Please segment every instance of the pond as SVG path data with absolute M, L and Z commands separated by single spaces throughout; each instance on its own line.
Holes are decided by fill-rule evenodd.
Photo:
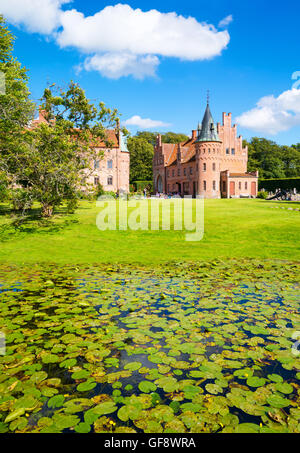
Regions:
M 20 267 L 0 266 L 0 331 L 5 338 L 6 350 L 0 357 L 0 432 L 56 433 L 61 432 L 151 433 L 244 432 L 300 432 L 300 358 L 295 341 L 300 330 L 299 297 L 299 266 L 295 263 L 259 262 L 253 260 L 204 263 L 173 263 L 153 269 L 123 266 L 76 266 L 38 265 Z

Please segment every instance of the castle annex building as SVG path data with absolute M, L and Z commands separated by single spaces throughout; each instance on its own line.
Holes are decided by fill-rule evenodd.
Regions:
M 188 141 L 178 144 L 168 144 L 162 143 L 161 135 L 158 135 L 154 154 L 153 165 L 154 191 L 160 193 L 166 193 L 197 196 L 198 195 L 208 198 L 256 197 L 258 186 L 258 172 L 247 173 L 248 149 L 242 147 L 242 136 L 237 137 L 237 127 L 231 124 L 231 114 L 223 113 L 223 124 L 215 124 L 208 104 L 203 118 L 202 125 L 198 124 L 198 129 L 192 131 L 192 136 Z
M 104 142 L 99 142 L 95 148 L 97 150 L 101 150 L 104 154 L 101 159 L 92 161 L 89 168 L 86 173 L 87 174 L 86 183 L 95 186 L 102 185 L 104 191 L 122 192 L 129 193 L 130 154 L 123 136 L 122 133 L 115 130 L 107 129 L 106 132 L 106 138 L 112 143 L 112 147 L 108 148 Z M 44 110 L 39 109 L 39 118 L 32 122 L 31 127 L 34 127 L 43 122 L 47 123 Z

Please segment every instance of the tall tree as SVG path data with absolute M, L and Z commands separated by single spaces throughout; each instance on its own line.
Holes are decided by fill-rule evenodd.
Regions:
M 99 142 L 105 142 L 108 148 L 112 145 L 106 137 L 106 128 L 114 128 L 119 131 L 119 119 L 117 115 L 117 110 L 111 110 L 101 103 L 97 107 L 87 99 L 84 90 L 71 81 L 67 90 L 57 89 L 53 85 L 45 90 L 41 102 L 47 121 L 24 131 L 22 139 L 22 146 L 20 150 L 14 153 L 12 157 L 14 164 L 14 175 L 17 182 L 22 182 L 29 196 L 41 203 L 43 217 L 51 217 L 55 207 L 61 204 L 66 198 L 70 207 L 74 207 L 77 199 L 79 188 L 84 186 L 93 160 L 101 158 L 103 154 L 99 147 Z
M 188 136 L 184 134 L 171 132 L 168 132 L 164 134 L 160 134 L 162 135 L 162 142 L 165 143 L 174 143 L 174 144 L 183 142 L 187 141 L 189 137 Z M 148 143 L 152 144 L 152 146 L 155 146 L 157 141 L 157 136 L 160 132 L 139 131 L 138 131 L 136 135 L 138 137 L 143 138 L 148 141 Z
M 27 70 L 13 57 L 14 37 L 8 29 L 4 19 L 0 14 L 0 80 L 1 84 L 0 99 L 0 177 L 2 185 L 10 182 L 9 179 L 10 168 L 12 163 L 9 157 L 19 148 L 23 131 L 33 117 L 34 109 L 34 105 L 29 99 L 29 95 Z
M 128 148 L 130 152 L 130 182 L 141 180 L 152 180 L 153 170 L 152 172 L 152 167 L 154 152 L 153 145 L 144 138 L 138 136 L 134 137 L 130 137 L 127 142 Z
M 162 135 L 162 142 L 165 143 L 174 143 L 172 144 L 181 143 L 186 141 L 190 138 L 186 135 L 181 133 L 167 132 L 167 133 Z

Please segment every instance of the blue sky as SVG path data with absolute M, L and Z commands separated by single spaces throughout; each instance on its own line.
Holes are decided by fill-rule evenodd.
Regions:
M 210 90 L 211 108 L 215 121 L 221 121 L 223 111 L 230 112 L 237 121 L 239 134 L 248 140 L 253 136 L 266 137 L 282 144 L 300 143 L 300 85 L 291 86 L 300 79 L 300 46 L 299 31 L 300 5 L 297 1 L 274 2 L 252 1 L 173 1 L 122 1 L 131 8 L 124 9 L 112 8 L 111 12 L 116 28 L 125 29 L 125 34 L 113 32 L 104 15 L 94 15 L 108 6 L 115 7 L 119 2 L 105 2 L 94 0 L 75 0 L 71 3 L 62 4 L 63 0 L 0 0 L 0 13 L 4 14 L 17 38 L 15 45 L 15 55 L 29 70 L 32 98 L 38 100 L 48 82 L 64 86 L 72 79 L 82 86 L 91 100 L 105 102 L 108 106 L 117 108 L 122 115 L 122 120 L 131 123 L 139 122 L 147 128 L 152 124 L 148 119 L 159 122 L 148 130 L 175 131 L 189 134 L 203 116 L 206 100 L 206 91 Z M 150 10 L 158 10 L 155 16 L 163 26 L 155 29 L 155 20 L 144 14 Z M 126 65 L 118 72 L 113 72 L 114 64 L 121 59 L 126 55 Z M 61 12 L 74 9 L 76 13 L 66 21 L 66 14 L 62 20 Z M 143 127 L 127 125 L 133 133 Z M 85 20 L 89 16 L 94 16 L 93 26 Z M 135 27 L 140 28 L 139 39 L 135 39 Z M 228 18 L 227 25 L 219 24 L 224 18 Z M 213 25 L 215 29 L 204 27 L 204 23 Z M 136 9 L 142 10 L 142 15 L 136 16 Z M 173 37 L 177 30 L 181 33 L 179 38 Z M 101 29 L 105 37 L 99 38 Z M 53 18 L 48 12 L 47 8 L 54 14 Z M 177 13 L 170 18 L 169 12 Z

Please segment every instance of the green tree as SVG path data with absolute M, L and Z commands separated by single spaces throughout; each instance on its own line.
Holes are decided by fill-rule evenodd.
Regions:
M 139 181 L 151 180 L 152 182 L 153 172 L 152 168 L 154 152 L 153 145 L 144 138 L 138 136 L 129 138 L 127 143 L 130 154 L 130 182 L 141 180 Z
M 299 176 L 300 172 L 300 145 L 285 146 L 279 145 L 273 141 L 262 138 L 253 137 L 250 142 L 243 140 L 243 146 L 248 145 L 248 171 L 254 171 L 258 169 L 260 174 L 260 178 L 268 179 L 269 178 L 286 178 Z
M 162 135 L 162 142 L 165 143 L 171 143 L 175 144 L 184 142 L 188 140 L 189 138 L 187 135 L 180 133 L 167 132 L 167 133 Z
M 11 154 L 18 150 L 24 129 L 33 117 L 34 109 L 34 105 L 29 99 L 29 95 L 27 70 L 13 57 L 14 37 L 6 26 L 4 18 L 0 15 L 0 90 L 0 185 L 3 187 L 10 183 L 9 176 L 12 163 L 10 159 Z
M 184 134 L 171 132 L 168 132 L 164 134 L 160 134 L 162 135 L 162 142 L 165 143 L 175 143 L 173 144 L 184 142 L 188 140 L 189 138 L 188 136 Z M 137 132 L 136 136 L 140 138 L 143 138 L 154 147 L 156 145 L 159 132 L 141 131 Z
M 297 145 L 293 145 L 290 147 L 286 146 L 282 146 L 282 160 L 284 164 L 285 170 L 285 177 L 289 178 L 290 177 L 296 177 L 300 176 L 300 144 Z
M 285 176 L 285 171 L 284 164 L 282 158 L 280 146 L 274 142 L 266 139 L 262 138 L 253 137 L 250 143 L 245 142 L 248 146 L 248 171 L 254 171 L 258 169 L 260 174 L 260 178 L 281 178 Z
M 66 92 L 60 89 L 56 90 L 54 85 L 44 91 L 42 106 L 46 114 L 47 122 L 24 131 L 22 138 L 22 146 L 12 156 L 15 181 L 22 184 L 27 192 L 28 196 L 42 204 L 42 217 L 51 217 L 55 207 L 60 205 L 64 199 L 68 200 L 68 205 L 70 209 L 75 207 L 80 186 L 85 186 L 89 168 L 92 172 L 92 161 L 101 158 L 104 153 L 97 148 L 98 141 L 104 141 L 108 147 L 113 145 L 106 138 L 106 128 L 111 127 L 118 129 L 119 120 L 116 110 L 109 110 L 102 102 L 97 107 L 89 102 L 84 91 L 75 83 L 71 82 Z
M 145 140 L 154 147 L 156 145 L 158 132 L 140 131 L 139 130 L 136 134 L 136 137 L 140 138 Z

